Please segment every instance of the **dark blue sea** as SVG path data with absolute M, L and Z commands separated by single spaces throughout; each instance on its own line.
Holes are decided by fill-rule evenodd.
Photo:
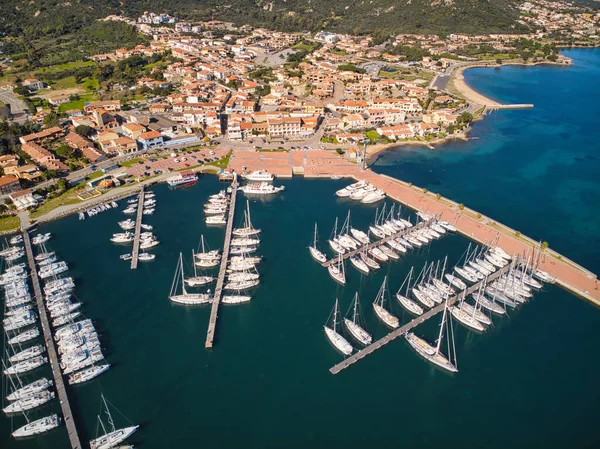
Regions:
M 600 310 L 556 287 L 548 285 L 532 301 L 503 318 L 494 318 L 494 326 L 481 336 L 455 325 L 459 372 L 451 376 L 432 367 L 413 352 L 405 341 L 398 339 L 333 377 L 327 370 L 343 358 L 328 342 L 322 330 L 337 297 L 345 314 L 356 291 L 360 296 L 368 330 L 378 339 L 389 331 L 376 319 L 371 305 L 385 275 L 394 294 L 411 268 L 446 256 L 455 264 L 470 242 L 461 236 L 448 236 L 383 267 L 378 273 L 365 277 L 347 265 L 348 285 L 339 287 L 306 251 L 317 221 L 324 249 L 337 215 L 342 222 L 349 209 L 353 225 L 364 229 L 372 220 L 375 209 L 335 198 L 335 191 L 349 183 L 345 181 L 295 179 L 283 182 L 287 189 L 275 199 L 250 202 L 253 222 L 261 230 L 261 282 L 249 304 L 220 308 L 214 349 L 204 349 L 209 307 L 187 308 L 170 304 L 168 295 L 180 250 L 189 261 L 202 233 L 212 249 L 222 245 L 223 230 L 205 227 L 202 209 L 207 196 L 225 187 L 212 176 L 204 176 L 194 188 L 173 190 L 164 185 L 156 187 L 157 213 L 145 219 L 161 240 L 156 261 L 140 265 L 135 272 L 118 257 L 128 249 L 108 242 L 124 215 L 115 209 L 80 222 L 75 215 L 42 227 L 54 235 L 49 244 L 70 266 L 85 315 L 96 324 L 111 369 L 93 382 L 69 389 L 83 444 L 94 437 L 102 392 L 119 411 L 112 412 L 117 427 L 132 422 L 141 426 L 130 442 L 141 448 L 356 448 L 474 448 L 600 448 L 600 431 L 597 425 Z M 474 126 L 474 141 L 441 146 L 435 151 L 404 148 L 384 153 L 373 168 L 442 193 L 542 240 L 598 273 L 597 259 L 599 196 L 599 132 L 597 115 L 600 50 L 576 50 L 565 52 L 576 60 L 573 67 L 508 67 L 467 71 L 467 81 L 485 94 L 502 101 L 536 103 L 533 110 L 496 112 Z M 23 425 L 21 416 L 12 420 L 0 417 L 0 448 L 68 448 L 65 427 L 26 442 L 9 438 L 11 426 Z M 416 332 L 432 341 L 437 337 L 438 318 L 419 326 Z M 392 297 L 391 309 L 403 322 L 410 319 Z M 35 418 L 59 409 L 56 402 L 31 415 Z M 240 223 L 244 197 L 240 197 L 235 221 Z M 29 381 L 49 372 L 40 369 Z

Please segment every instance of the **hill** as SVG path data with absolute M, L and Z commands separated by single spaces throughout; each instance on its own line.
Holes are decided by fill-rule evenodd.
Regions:
M 124 2 L 117 0 L 75 0 L 71 1 L 55 0 L 1 0 L 0 5 L 0 31 L 9 35 L 25 34 L 33 38 L 43 35 L 60 35 L 77 30 L 106 15 L 123 12 L 134 17 L 144 11 L 173 13 L 182 19 L 208 20 L 214 11 L 216 18 L 231 21 L 286 30 L 316 30 L 325 29 L 346 32 L 368 32 L 381 31 L 397 33 L 506 32 L 526 31 L 522 26 L 515 23 L 517 12 L 514 6 L 518 0 L 284 0 L 231 0 L 227 2 L 212 0 L 128 0 Z

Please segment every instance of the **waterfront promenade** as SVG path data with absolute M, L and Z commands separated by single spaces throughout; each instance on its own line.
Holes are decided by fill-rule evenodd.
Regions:
M 461 207 L 452 201 L 442 197 L 438 199 L 434 192 L 427 192 L 422 189 L 387 176 L 375 173 L 369 169 L 361 170 L 360 166 L 330 151 L 320 150 L 293 150 L 288 153 L 284 152 L 270 154 L 268 158 L 259 155 L 263 153 L 245 151 L 237 153 L 230 159 L 230 167 L 241 173 L 242 164 L 249 170 L 267 170 L 275 174 L 292 172 L 300 174 L 307 178 L 328 178 L 335 176 L 367 181 L 386 192 L 388 197 L 414 210 L 436 215 L 454 225 L 461 234 L 481 244 L 488 244 L 495 242 L 509 254 L 531 255 L 537 250 L 535 241 L 483 215 L 478 216 L 477 212 Z M 555 277 L 557 284 L 600 307 L 600 288 L 595 274 L 571 261 L 566 257 L 547 249 L 541 252 L 538 268 Z M 287 161 L 287 168 L 282 161 Z M 272 159 L 278 162 L 272 163 Z
M 48 357 L 54 378 L 54 382 L 58 395 L 63 417 L 63 421 L 66 427 L 72 449 L 81 449 L 81 444 L 78 435 L 61 371 L 57 353 L 44 303 L 43 295 L 38 275 L 28 230 L 23 230 L 23 240 L 31 273 L 31 279 L 33 286 L 45 343 L 47 349 Z

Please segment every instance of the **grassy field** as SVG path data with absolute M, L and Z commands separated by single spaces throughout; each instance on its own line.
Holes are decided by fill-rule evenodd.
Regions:
M 59 207 L 64 206 L 75 204 L 82 202 L 82 200 L 76 196 L 79 192 L 79 191 L 85 188 L 85 184 L 79 184 L 79 185 L 68 190 L 60 196 L 49 200 L 45 202 L 40 206 L 31 212 L 30 216 L 35 219 Z
M 223 169 L 227 168 L 231 155 L 231 151 L 229 151 L 228 154 L 217 161 L 211 162 L 205 165 L 211 165 Z
M 93 101 L 98 99 L 98 97 L 92 94 L 81 94 L 79 100 L 70 101 L 70 102 L 59 105 L 58 110 L 60 113 L 76 109 L 83 110 L 84 106 L 86 102 Z
M 417 79 L 422 79 L 428 82 L 433 78 L 433 73 L 425 71 L 422 71 L 411 69 L 398 68 L 395 72 L 390 72 L 382 70 L 379 72 L 379 76 L 390 79 L 402 79 L 410 81 Z
M 11 230 L 16 229 L 20 226 L 20 221 L 18 217 L 14 216 L 7 216 L 0 218 L 0 231 L 7 231 Z
M 141 158 L 135 158 L 130 160 L 122 162 L 119 165 L 123 167 L 130 167 L 144 160 Z
M 91 67 L 96 66 L 96 63 L 92 61 L 76 61 L 67 63 L 63 64 L 60 64 L 48 67 L 41 68 L 34 71 L 34 73 L 39 74 L 62 72 L 62 71 L 69 70 L 77 69 L 85 67 Z

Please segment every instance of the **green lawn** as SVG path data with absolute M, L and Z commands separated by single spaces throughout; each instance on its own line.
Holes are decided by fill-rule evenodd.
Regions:
M 365 133 L 365 134 L 368 139 L 372 141 L 377 141 L 380 137 L 380 135 L 374 130 L 372 130 Z
M 61 72 L 65 70 L 70 70 L 85 67 L 95 66 L 97 64 L 92 61 L 75 61 L 67 63 L 55 65 L 38 69 L 34 72 L 40 74 Z
M 6 216 L 0 218 L 0 231 L 7 231 L 11 230 L 16 229 L 20 226 L 20 221 L 18 217 L 14 216 Z
M 68 190 L 62 195 L 56 198 L 51 199 L 45 202 L 40 206 L 38 207 L 30 214 L 31 218 L 37 218 L 51 211 L 52 210 L 61 206 L 65 206 L 75 204 L 82 202 L 82 200 L 78 198 L 76 190 L 80 190 L 84 185 L 80 185 Z
M 86 102 L 93 101 L 98 99 L 98 97 L 92 94 L 81 94 L 79 100 L 70 101 L 70 102 L 59 105 L 58 110 L 60 113 L 76 109 L 83 110 L 84 106 Z
M 122 162 L 119 165 L 123 167 L 129 167 L 134 165 L 144 160 L 141 158 L 135 158 L 130 160 Z
M 105 174 L 101 171 L 99 170 L 87 176 L 87 179 L 92 180 L 100 177 Z
M 228 154 L 217 161 L 209 163 L 205 165 L 211 165 L 223 169 L 227 168 L 231 155 L 232 151 L 229 151 Z

